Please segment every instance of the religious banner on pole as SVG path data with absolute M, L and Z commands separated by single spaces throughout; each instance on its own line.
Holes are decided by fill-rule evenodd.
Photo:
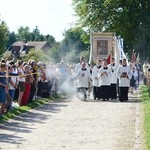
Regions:
M 90 64 L 93 63 L 97 63 L 95 62 L 99 59 L 107 59 L 109 56 L 110 55 L 110 58 L 115 56 L 111 56 L 112 54 L 114 55 L 114 48 L 115 50 L 114 45 L 115 45 L 114 42 L 115 38 L 114 37 L 114 33 L 111 33 L 101 32 L 99 33 L 91 33 L 91 41 L 90 39 L 91 45 L 90 58 L 89 62 Z

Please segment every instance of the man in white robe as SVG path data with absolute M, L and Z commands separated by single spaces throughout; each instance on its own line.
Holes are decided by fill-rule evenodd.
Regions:
M 105 58 L 103 62 L 103 67 L 100 68 L 102 69 L 100 69 L 98 74 L 101 81 L 101 93 L 103 101 L 107 101 L 106 100 L 108 101 L 110 97 L 110 75 L 111 71 L 110 68 L 107 67 L 107 61 Z
M 119 80 L 119 101 L 123 102 L 128 101 L 128 92 L 130 85 L 130 80 L 132 76 L 131 69 L 132 68 L 128 65 L 127 64 L 126 59 L 123 59 L 122 63 L 123 64 L 119 66 L 117 71 L 117 75 Z
M 89 84 L 90 78 L 91 80 L 91 76 L 90 71 L 86 68 L 86 64 L 84 61 L 82 64 L 82 68 L 78 70 L 77 76 L 78 82 L 79 80 L 77 87 L 78 85 L 78 93 L 80 93 L 83 97 L 84 100 L 86 100 L 87 96 L 87 92 Z
M 80 61 L 77 65 L 76 63 L 75 70 L 75 74 L 79 73 L 78 72 L 78 70 L 82 69 L 82 63 L 85 62 L 85 58 L 83 56 L 82 58 L 81 56 Z M 89 66 L 86 62 L 86 64 L 85 69 L 86 67 L 89 71 L 90 70 Z
M 113 58 L 111 58 L 111 64 L 108 65 L 108 68 L 111 70 L 110 75 L 110 81 L 111 85 L 110 92 L 110 97 L 113 101 L 113 99 L 117 99 L 117 72 L 118 66 L 119 65 L 115 64 L 115 59 Z
M 101 97 L 101 88 L 100 90 L 101 81 L 99 77 L 98 78 L 98 73 L 101 67 L 102 61 L 101 60 L 97 60 L 97 64 L 93 67 L 92 73 L 93 87 L 93 96 L 95 101 L 97 97 L 99 100 Z
M 80 61 L 77 65 L 76 63 L 75 69 L 74 73 L 75 71 L 75 77 L 77 77 L 78 71 L 82 69 L 82 63 L 85 63 L 85 68 L 90 71 L 89 65 L 86 63 L 85 62 L 85 57 L 81 56 L 83 57 L 80 57 Z M 78 89 L 79 79 L 77 78 L 75 78 L 75 82 L 77 90 L 78 93 Z

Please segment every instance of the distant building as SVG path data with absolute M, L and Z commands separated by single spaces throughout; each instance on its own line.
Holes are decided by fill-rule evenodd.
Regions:
M 51 47 L 49 43 L 45 41 L 38 41 L 30 42 L 16 41 L 18 42 L 14 42 L 9 48 L 8 51 L 10 51 L 13 53 L 11 54 L 18 58 L 19 56 L 20 58 L 22 53 L 23 53 L 27 54 L 30 50 L 31 49 L 39 50 L 48 51 Z

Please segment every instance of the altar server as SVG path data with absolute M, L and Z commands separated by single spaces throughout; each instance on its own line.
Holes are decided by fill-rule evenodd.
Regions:
M 128 64 L 127 66 L 127 62 L 125 58 L 124 60 L 123 58 L 122 65 L 119 66 L 117 71 L 117 75 L 119 79 L 119 99 L 121 102 L 128 101 L 128 92 L 130 85 L 130 80 L 132 76 L 131 69 L 131 68 Z
M 115 59 L 113 58 L 111 58 L 111 64 L 108 65 L 108 69 L 109 67 L 111 71 L 110 74 L 110 82 L 111 86 L 110 91 L 110 97 L 113 101 L 113 99 L 117 99 L 117 72 L 118 66 L 119 65 L 115 64 Z
M 101 60 L 97 60 L 97 64 L 93 67 L 92 73 L 93 87 L 93 96 L 95 101 L 97 97 L 99 100 L 101 97 L 101 88 L 100 90 L 101 81 L 99 77 L 98 78 L 98 73 L 101 67 L 102 61 Z
M 105 58 L 103 62 L 103 67 L 100 68 L 102 69 L 100 69 L 98 74 L 100 79 L 101 79 L 101 92 L 103 101 L 108 100 L 109 100 L 110 96 L 110 75 L 111 71 L 110 68 L 107 67 L 107 61 Z
M 78 70 L 82 69 L 82 63 L 85 62 L 85 57 L 82 56 L 80 59 L 80 61 L 77 65 L 76 63 L 75 69 L 75 73 L 77 76 Z M 89 66 L 86 62 L 85 64 L 85 68 L 89 70 L 90 70 Z
M 87 96 L 88 85 L 90 84 L 88 84 L 91 78 L 91 76 L 90 71 L 86 68 L 86 64 L 84 61 L 82 64 L 82 68 L 78 70 L 77 77 L 77 78 L 79 82 L 78 83 L 78 93 L 81 93 L 83 95 L 83 99 L 86 100 Z

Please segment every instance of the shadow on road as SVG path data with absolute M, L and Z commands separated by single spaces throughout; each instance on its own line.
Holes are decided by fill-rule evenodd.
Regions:
M 34 125 L 34 123 L 37 123 L 44 124 L 47 119 L 52 116 L 52 113 L 56 113 L 60 112 L 62 107 L 66 107 L 69 105 L 60 102 L 56 102 L 54 103 L 50 103 L 30 111 L 26 113 L 22 114 L 19 116 L 17 116 L 13 119 L 0 125 L 0 143 L 2 142 L 6 143 L 17 144 L 21 144 L 25 139 L 19 136 L 16 135 L 19 133 L 32 133 L 32 130 L 35 130 Z
M 23 138 L 13 135 L 5 134 L 0 134 L 0 142 L 8 143 L 13 144 L 21 144 L 21 143 L 23 140 Z

